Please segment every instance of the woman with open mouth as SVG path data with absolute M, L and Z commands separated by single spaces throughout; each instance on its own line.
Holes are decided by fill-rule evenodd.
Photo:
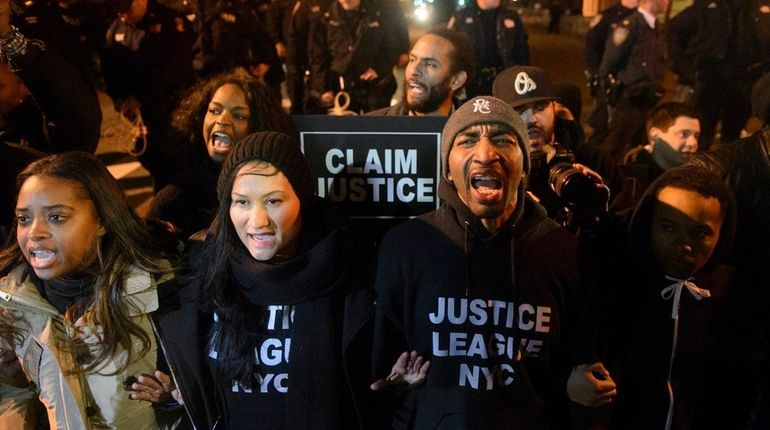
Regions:
M 222 163 L 236 141 L 250 133 L 258 131 L 277 131 L 293 135 L 297 133 L 289 117 L 282 107 L 281 102 L 266 85 L 242 71 L 238 70 L 210 77 L 193 88 L 174 113 L 172 123 L 173 135 L 168 159 L 172 161 L 172 183 L 159 191 L 151 205 L 146 217 L 171 222 L 182 238 L 207 227 L 212 220 L 217 204 L 216 183 Z
M 31 164 L 17 177 L 18 195 L 12 232 L 17 240 L 0 250 L 0 349 L 2 353 L 0 368 L 4 376 L 15 373 L 15 396 L 8 396 L 8 379 L 4 378 L 0 390 L 4 405 L 0 428 L 39 428 L 46 423 L 44 416 L 36 417 L 35 396 L 44 404 L 50 429 L 128 428 L 164 428 L 163 419 L 156 415 L 154 405 L 172 400 L 170 378 L 163 384 L 157 379 L 156 368 L 165 369 L 161 346 L 153 331 L 153 317 L 160 307 L 160 297 L 176 285 L 168 257 L 130 206 L 117 182 L 98 158 L 83 152 L 71 152 L 46 157 Z M 8 421 L 8 410 L 16 410 L 19 421 Z M 183 411 L 177 407 L 178 414 L 165 424 L 175 421 Z M 139 388 L 153 386 L 149 393 Z

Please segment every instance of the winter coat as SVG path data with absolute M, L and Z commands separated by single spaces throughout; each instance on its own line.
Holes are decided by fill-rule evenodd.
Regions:
M 73 339 L 76 331 L 85 344 L 98 342 L 98 338 L 83 325 L 89 311 L 72 325 L 66 323 L 62 314 L 42 297 L 29 275 L 27 265 L 19 265 L 0 281 L 0 293 L 2 312 L 5 318 L 18 319 L 19 324 L 14 326 L 24 340 L 14 346 L 24 372 L 37 391 L 39 399 L 47 409 L 51 429 L 80 429 L 111 428 L 154 429 L 160 427 L 152 403 L 130 400 L 125 387 L 131 377 L 138 374 L 153 374 L 158 367 L 158 345 L 155 338 L 150 314 L 159 308 L 159 285 L 171 279 L 172 275 L 165 275 L 157 280 L 147 272 L 134 268 L 125 280 L 125 300 L 136 307 L 128 313 L 144 332 L 149 334 L 150 348 L 147 353 L 131 362 L 124 370 L 112 375 L 127 354 L 124 350 L 119 351 L 114 359 L 105 362 L 95 371 L 86 373 L 81 370 Z
M 644 109 L 655 104 L 659 98 L 658 93 L 662 85 L 664 74 L 664 60 L 662 52 L 663 40 L 658 28 L 651 29 L 641 12 L 637 11 L 627 16 L 614 30 L 606 42 L 606 46 L 599 71 L 600 76 L 605 77 L 612 75 L 622 84 L 622 92 L 633 105 Z
M 474 49 L 476 61 L 476 69 L 474 73 L 474 79 L 465 90 L 469 92 L 469 98 L 478 95 L 486 95 L 490 94 L 477 93 L 470 90 L 490 87 L 497 73 L 505 69 L 518 65 L 525 66 L 530 64 L 530 56 L 527 31 L 523 22 L 519 15 L 514 2 L 502 1 L 498 10 L 494 35 L 496 39 L 493 44 L 497 47 L 497 52 L 493 53 L 487 52 L 486 47 L 490 45 L 485 39 L 486 31 L 483 24 L 481 16 L 483 12 L 478 7 L 475 0 L 470 0 L 466 7 L 457 11 L 447 25 L 448 29 L 453 29 L 468 36 Z M 498 65 L 490 63 L 491 59 L 499 56 L 503 63 Z

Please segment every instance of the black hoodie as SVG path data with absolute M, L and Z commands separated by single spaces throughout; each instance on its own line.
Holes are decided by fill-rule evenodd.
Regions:
M 483 428 L 487 429 L 510 428 L 524 429 L 545 428 L 545 420 L 554 428 L 563 428 L 566 377 L 569 372 L 566 356 L 571 342 L 578 287 L 577 246 L 575 237 L 546 217 L 545 210 L 528 197 L 520 198 L 516 213 L 494 234 L 490 234 L 459 198 L 454 186 L 442 180 L 438 192 L 444 203 L 440 209 L 399 225 L 388 233 L 382 241 L 376 286 L 378 294 L 374 345 L 374 364 L 377 377 L 386 376 L 401 352 L 415 350 L 432 361 L 425 384 L 401 393 L 396 413 L 405 428 Z M 517 359 L 517 345 L 521 345 L 522 361 Z
M 666 276 L 655 262 L 651 245 L 651 227 L 659 189 L 663 188 L 670 170 L 649 187 L 637 206 L 627 232 L 613 247 L 607 247 L 603 260 L 605 269 L 591 301 L 590 316 L 599 324 L 588 336 L 598 338 L 598 357 L 583 357 L 583 362 L 602 361 L 617 385 L 618 395 L 613 404 L 610 429 L 665 429 L 670 406 L 669 383 L 673 394 L 672 429 L 743 428 L 757 371 L 750 350 L 754 341 L 752 328 L 748 327 L 742 315 L 750 305 L 742 296 L 745 289 L 731 267 L 720 264 L 727 252 L 735 226 L 735 213 L 727 209 L 716 249 L 704 268 L 693 275 L 692 282 L 701 289 L 708 290 L 710 297 L 698 299 L 684 287 L 678 307 L 678 323 L 671 317 L 674 297 L 662 293 L 676 282 Z M 580 343 L 585 341 L 585 328 L 581 326 Z

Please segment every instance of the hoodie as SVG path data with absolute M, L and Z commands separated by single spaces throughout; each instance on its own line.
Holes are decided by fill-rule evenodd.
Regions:
M 739 428 L 741 422 L 745 422 L 754 380 L 753 358 L 747 354 L 752 344 L 752 329 L 746 326 L 743 317 L 747 304 L 741 296 L 743 290 L 742 281 L 731 267 L 720 264 L 728 250 L 735 226 L 735 213 L 727 208 L 716 248 L 709 261 L 682 286 L 679 298 L 674 293 L 678 282 L 664 273 L 655 261 L 651 244 L 651 228 L 658 190 L 664 187 L 673 169 L 665 173 L 648 188 L 637 206 L 626 234 L 613 246 L 608 246 L 602 259 L 605 268 L 593 299 L 591 317 L 600 322 L 591 335 L 598 335 L 600 348 L 598 360 L 603 362 L 617 385 L 618 395 L 613 403 L 610 424 L 610 429 L 668 429 Z M 722 369 L 741 369 L 742 378 Z M 585 333 L 580 332 L 581 344 Z
M 575 237 L 546 217 L 545 210 L 520 190 L 517 210 L 495 234 L 490 234 L 460 199 L 453 185 L 442 179 L 438 192 L 444 203 L 438 210 L 406 222 L 391 230 L 382 241 L 376 286 L 378 295 L 375 325 L 374 362 L 376 378 L 387 375 L 401 352 L 415 350 L 432 362 L 423 385 L 406 388 L 397 394 L 393 426 L 405 428 L 439 428 L 537 429 L 546 427 L 546 418 L 551 427 L 563 427 L 564 388 L 569 371 L 566 354 L 570 347 L 578 291 L 577 246 Z

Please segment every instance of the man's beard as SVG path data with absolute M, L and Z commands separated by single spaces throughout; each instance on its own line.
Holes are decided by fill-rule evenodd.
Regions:
M 404 98 L 408 111 L 411 111 L 426 114 L 438 110 L 441 104 L 448 96 L 451 90 L 451 76 L 444 80 L 426 88 L 427 97 L 421 98 L 414 103 L 410 103 L 407 95 L 408 89 L 408 82 L 405 91 Z

